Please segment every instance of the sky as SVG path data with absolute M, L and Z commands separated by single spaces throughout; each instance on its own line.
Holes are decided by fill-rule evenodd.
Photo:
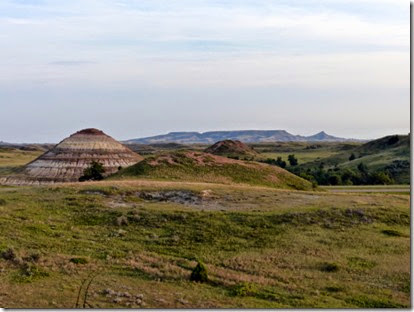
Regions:
M 409 1 L 399 0 L 96 0 L 0 0 L 0 142 L 45 142 L 54 143 L 83 128 L 96 127 L 117 139 L 130 139 L 166 133 L 171 131 L 254 130 L 286 130 L 292 134 L 311 135 L 323 130 L 332 135 L 351 138 L 372 139 L 395 133 L 406 134 L 410 131 L 410 66 Z

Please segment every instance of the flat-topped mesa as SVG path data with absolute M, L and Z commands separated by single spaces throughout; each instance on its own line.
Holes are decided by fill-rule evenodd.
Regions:
M 94 161 L 101 163 L 105 170 L 104 177 L 118 171 L 120 167 L 126 168 L 144 159 L 143 157 L 135 153 L 125 146 L 106 134 L 100 130 L 91 128 L 79 131 L 73 134 L 39 157 L 25 166 L 18 174 L 11 176 L 0 182 L 4 184 L 39 184 L 61 182 L 76 182 L 83 174 L 85 169 Z

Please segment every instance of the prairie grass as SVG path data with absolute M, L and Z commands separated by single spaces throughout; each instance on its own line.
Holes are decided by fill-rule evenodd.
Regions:
M 134 180 L 130 181 L 109 181 L 80 184 L 65 184 L 47 187 L 0 188 L 0 224 L 0 252 L 12 248 L 18 261 L 0 259 L 0 305 L 5 307 L 70 308 L 74 306 L 81 281 L 95 271 L 100 271 L 91 285 L 88 300 L 92 307 L 111 308 L 129 307 L 186 308 L 273 308 L 344 308 L 410 307 L 410 221 L 409 196 L 386 194 L 339 194 L 285 190 L 247 185 Z M 139 192 L 166 192 L 172 190 L 186 191 L 202 198 L 201 202 L 181 203 L 140 198 Z M 208 283 L 190 282 L 190 276 L 198 261 L 203 261 L 208 271 Z M 107 287 L 115 291 L 143 295 L 142 302 L 130 304 L 124 296 L 114 299 L 102 294 Z M 122 216 L 127 222 L 116 222 Z M 30 260 L 35 253 L 36 262 Z
M 0 176 L 12 174 L 14 172 L 20 167 L 28 163 L 33 160 L 39 156 L 44 152 L 40 151 L 26 151 L 9 148 L 0 148 Z

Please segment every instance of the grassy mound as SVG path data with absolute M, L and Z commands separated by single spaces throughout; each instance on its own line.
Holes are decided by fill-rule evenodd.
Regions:
M 252 162 L 246 162 L 200 152 L 186 151 L 180 152 L 168 153 L 148 158 L 143 161 L 132 166 L 124 169 L 117 173 L 111 178 L 127 178 L 134 177 L 201 182 L 223 183 L 227 184 L 238 183 L 261 186 L 266 186 L 278 188 L 286 188 L 302 190 L 310 190 L 312 187 L 311 183 L 278 167 Z

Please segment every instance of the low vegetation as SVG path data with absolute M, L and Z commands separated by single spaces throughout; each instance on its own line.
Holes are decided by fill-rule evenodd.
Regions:
M 408 184 L 410 180 L 410 164 L 409 159 L 410 155 L 409 136 L 399 136 L 395 135 L 376 140 L 360 145 L 353 144 L 349 146 L 341 144 L 319 144 L 311 145 L 308 143 L 303 143 L 301 151 L 298 147 L 298 143 L 292 145 L 292 151 L 296 149 L 297 153 L 291 154 L 287 153 L 287 144 L 285 144 L 280 154 L 274 152 L 275 158 L 271 158 L 261 159 L 261 161 L 284 168 L 301 177 L 320 185 L 377 185 Z M 329 146 L 330 154 L 326 157 L 320 157 L 319 151 L 325 151 Z M 303 154 L 308 154 L 308 158 L 301 158 Z M 275 155 L 285 155 L 285 158 Z M 334 146 L 338 149 L 334 152 Z
M 95 161 L 92 161 L 89 167 L 88 167 L 84 170 L 83 174 L 79 179 L 80 182 L 89 181 L 98 181 L 103 179 L 104 178 L 103 174 L 105 173 L 105 168 L 104 170 L 103 164 L 100 163 Z
M 202 153 L 206 146 L 146 146 L 149 155 L 143 161 L 99 182 L 94 182 L 101 172 L 96 164 L 85 171 L 85 182 L 37 187 L 0 186 L 0 306 L 11 308 L 314 308 L 410 308 L 410 192 L 393 193 L 394 187 L 389 187 L 389 193 L 333 193 L 313 188 L 318 184 L 349 185 L 401 183 L 409 178 L 409 142 L 406 137 L 393 136 L 367 143 L 266 143 L 252 145 L 259 155 L 249 155 L 254 161 L 244 161 Z M 0 175 L 16 170 L 27 161 L 33 160 L 38 154 L 19 156 L 14 162 L 12 154 L 21 155 L 22 151 L 1 150 L 0 156 Z M 339 190 L 346 188 L 353 190 L 358 186 L 337 186 Z
M 5 202 L 0 207 L 0 305 L 6 307 L 71 308 L 75 307 L 114 308 L 130 307 L 139 308 L 219 308 L 345 308 L 408 308 L 410 304 L 410 215 L 408 195 L 377 194 L 336 194 L 324 192 L 308 192 L 236 185 L 142 180 L 116 181 L 112 180 L 50 187 L 0 188 L 0 197 Z M 120 224 L 116 222 L 121 216 L 128 222 Z

